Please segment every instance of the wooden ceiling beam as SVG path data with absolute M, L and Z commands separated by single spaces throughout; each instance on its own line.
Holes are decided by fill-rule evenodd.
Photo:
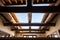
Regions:
M 0 7 L 0 12 L 18 12 L 23 13 L 27 12 L 38 13 L 46 13 L 44 12 L 49 13 L 60 12 L 60 7 L 58 6 L 31 6 L 33 7 L 27 6 L 29 7 Z
M 15 0 L 15 3 L 18 3 L 17 0 Z
M 4 26 L 55 26 L 55 23 L 13 23 L 15 24 L 9 23 L 4 23 Z
M 19 0 L 21 1 L 22 4 L 23 2 L 23 0 Z
M 8 2 L 6 4 L 10 3 L 8 4 L 12 4 L 11 0 L 5 0 L 5 2 Z
M 20 31 L 49 31 L 49 29 L 41 29 L 43 30 L 39 29 L 10 29 L 13 31 L 17 31 L 15 30 Z
M 12 4 L 11 0 L 8 0 L 9 3 Z
M 40 33 L 44 34 L 46 32 L 22 32 L 16 31 L 16 33 L 33 33 L 40 34 Z
M 4 0 L 1 0 L 3 4 L 6 4 Z

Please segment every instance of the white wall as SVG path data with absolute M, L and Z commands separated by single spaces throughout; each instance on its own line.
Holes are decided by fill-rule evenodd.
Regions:
M 2 20 L 0 18 L 0 31 L 6 32 L 7 33 L 13 36 L 15 35 L 15 32 L 13 30 L 12 32 L 9 26 L 4 26 Z
M 51 30 L 46 32 L 46 36 L 47 36 L 53 33 L 54 32 L 59 30 L 60 28 L 60 16 L 59 14 L 56 18 L 57 20 L 56 25 L 51 27 L 50 29 Z

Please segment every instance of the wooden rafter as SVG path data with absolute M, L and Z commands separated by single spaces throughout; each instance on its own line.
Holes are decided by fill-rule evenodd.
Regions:
M 13 23 L 15 24 L 9 23 L 4 23 L 4 26 L 55 26 L 55 23 Z
M 12 4 L 11 0 L 4 0 L 7 5 L 6 1 L 7 2 L 10 4 Z
M 17 0 L 15 0 L 15 3 L 17 3 Z
M 23 0 L 19 0 L 21 1 L 22 4 L 23 2 Z
M 38 34 L 43 33 L 44 35 L 45 31 L 43 32 L 21 32 L 17 31 L 16 33 L 37 33 Z
M 4 0 L 1 0 L 3 4 L 6 4 Z
M 43 30 L 39 29 L 10 29 L 13 31 L 17 31 L 15 30 L 20 31 L 49 31 L 49 29 L 41 29 Z
M 37 0 L 37 4 L 39 1 L 40 0 Z

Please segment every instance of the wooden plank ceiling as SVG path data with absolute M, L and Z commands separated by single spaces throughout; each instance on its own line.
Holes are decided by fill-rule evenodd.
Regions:
M 1 1 L 4 5 L 23 5 L 26 4 L 26 0 L 1 0 Z M 34 29 L 31 30 L 31 29 L 28 29 L 30 32 L 24 32 L 24 33 L 45 33 L 46 31 L 49 31 L 49 29 L 47 29 L 47 27 L 41 30 L 38 29 L 38 30 L 34 30 Z M 56 0 L 54 1 L 53 0 L 50 0 L 48 1 L 48 0 L 33 0 L 33 4 L 40 4 L 40 3 L 55 3 L 56 2 Z M 11 29 L 17 32 L 17 33 L 19 33 L 19 31 L 27 31 L 27 29 Z M 31 19 L 32 19 L 32 14 L 30 13 L 28 14 L 28 17 L 29 19 L 28 20 L 29 20 L 29 23 L 31 23 Z M 33 31 L 38 31 L 38 32 L 31 32 L 33 30 Z M 53 2 L 52 2 L 53 1 Z M 41 32 L 40 32 L 41 31 Z M 42 32 L 43 31 L 43 32 Z

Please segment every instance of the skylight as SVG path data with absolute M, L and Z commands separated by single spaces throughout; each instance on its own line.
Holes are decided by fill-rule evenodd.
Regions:
M 32 19 L 31 23 L 40 23 L 41 22 L 44 15 L 44 13 L 32 13 Z
M 16 15 L 20 23 L 28 23 L 28 14 L 26 13 L 16 13 Z
M 27 38 L 36 38 L 36 36 L 32 35 L 25 35 L 22 37 Z
M 44 15 L 44 13 L 32 13 L 32 18 L 31 23 L 40 23 L 41 22 Z M 28 23 L 28 13 L 16 13 L 16 15 L 20 23 Z
M 32 36 L 29 36 L 29 38 L 32 38 Z
M 56 38 L 58 38 L 58 35 L 53 36 Z
M 25 4 L 22 3 L 21 4 L 18 3 L 18 5 L 5 5 L 6 7 L 26 7 L 27 6 L 27 0 L 25 0 L 26 1 Z M 19 0 L 18 0 L 19 1 Z M 23 1 L 24 1 L 24 0 Z M 21 4 L 22 4 L 22 5 Z M 3 6 L 3 5 L 2 6 Z
M 34 4 L 31 6 L 49 6 L 49 4 Z
M 29 29 L 29 26 L 21 26 L 22 29 Z
M 31 26 L 31 29 L 39 29 L 39 26 Z

